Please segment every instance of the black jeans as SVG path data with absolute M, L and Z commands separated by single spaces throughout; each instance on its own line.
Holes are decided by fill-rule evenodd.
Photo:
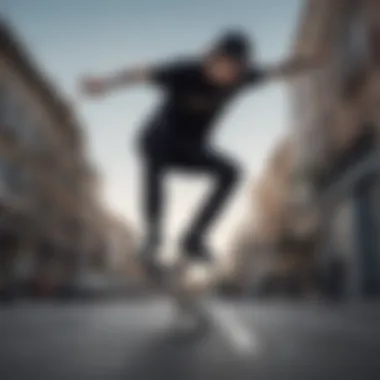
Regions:
M 158 243 L 161 238 L 161 232 L 165 192 L 164 188 L 167 175 L 172 170 L 183 172 L 206 174 L 212 177 L 215 182 L 215 186 L 205 203 L 196 216 L 183 238 L 185 249 L 187 245 L 202 246 L 204 237 L 207 231 L 228 199 L 238 179 L 240 171 L 238 166 L 230 159 L 224 155 L 202 144 L 185 141 L 172 137 L 156 136 L 143 140 L 142 153 L 144 169 L 143 178 L 143 209 L 148 237 L 151 242 Z

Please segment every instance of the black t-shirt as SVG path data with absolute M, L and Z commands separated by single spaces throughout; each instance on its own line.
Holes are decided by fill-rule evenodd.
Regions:
M 154 69 L 152 78 L 153 82 L 163 88 L 165 92 L 165 99 L 159 110 L 154 115 L 151 125 L 174 138 L 183 139 L 187 141 L 202 142 L 207 138 L 216 118 L 231 99 L 235 95 L 248 86 L 258 84 L 264 79 L 265 75 L 264 71 L 257 68 L 250 68 L 246 73 L 238 82 L 231 86 L 227 87 L 221 87 L 209 82 L 204 75 L 201 62 L 197 61 L 181 61 L 174 63 L 161 66 Z

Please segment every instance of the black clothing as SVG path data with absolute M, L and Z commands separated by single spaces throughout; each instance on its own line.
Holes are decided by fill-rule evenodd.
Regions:
M 217 86 L 209 82 L 203 73 L 201 63 L 188 61 L 171 65 L 154 70 L 153 81 L 165 90 L 165 100 L 158 111 L 151 120 L 144 131 L 140 144 L 144 166 L 144 212 L 147 224 L 148 240 L 155 243 L 159 242 L 161 234 L 164 185 L 165 177 L 169 171 L 177 169 L 190 172 L 205 173 L 213 177 L 215 181 L 215 187 L 207 202 L 200 212 L 183 240 L 185 247 L 202 247 L 202 240 L 203 236 L 223 206 L 237 181 L 239 172 L 238 166 L 230 159 L 212 149 L 207 142 L 215 119 L 223 108 L 232 97 L 248 85 L 258 83 L 265 75 L 259 70 L 253 69 L 249 71 L 234 85 L 227 88 Z
M 246 34 L 239 31 L 229 31 L 219 38 L 214 48 L 214 53 L 217 54 L 225 55 L 243 64 L 245 64 L 249 59 L 250 54 L 252 49 L 251 43 L 249 38 Z
M 147 223 L 147 228 L 150 241 L 159 242 L 161 234 L 162 218 L 162 209 L 164 205 L 164 189 L 166 177 L 169 172 L 177 169 L 183 171 L 190 173 L 204 173 L 210 175 L 215 181 L 215 186 L 205 205 L 201 208 L 200 212 L 184 237 L 184 241 L 188 246 L 190 242 L 201 241 L 203 235 L 206 231 L 227 199 L 237 181 L 239 173 L 239 168 L 234 162 L 223 155 L 210 149 L 188 145 L 182 145 L 180 146 L 156 141 L 147 148 L 144 157 L 144 192 L 143 197 L 145 202 L 144 211 Z
M 172 140 L 181 140 L 201 144 L 206 143 L 216 118 L 232 98 L 247 86 L 257 84 L 265 77 L 264 72 L 258 69 L 250 69 L 234 86 L 223 87 L 210 83 L 203 73 L 202 64 L 196 61 L 183 61 L 154 69 L 153 81 L 165 91 L 165 99 L 158 111 L 154 114 L 145 131 L 144 137 L 159 138 L 163 136 L 168 137 Z

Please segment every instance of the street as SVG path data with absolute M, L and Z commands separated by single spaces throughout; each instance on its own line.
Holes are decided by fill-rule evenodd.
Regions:
M 171 312 L 170 305 L 164 300 L 135 300 L 128 302 L 106 302 L 94 304 L 36 304 L 22 303 L 0 308 L 0 380 L 41 380 L 152 379 L 210 380 L 215 379 L 275 379 L 310 380 L 315 379 L 374 380 L 380 378 L 380 305 L 357 305 L 323 306 L 311 303 L 305 304 L 270 302 L 252 303 L 211 301 L 208 307 L 208 314 L 216 327 L 201 341 L 176 344 L 171 338 L 170 321 Z

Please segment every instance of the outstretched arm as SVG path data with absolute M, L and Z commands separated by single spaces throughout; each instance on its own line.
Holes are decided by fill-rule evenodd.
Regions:
M 121 70 L 110 75 L 98 77 L 96 76 L 92 76 L 84 77 L 81 83 L 81 90 L 85 95 L 94 96 L 98 96 L 123 87 L 146 83 L 150 83 L 165 87 L 169 87 L 176 83 L 181 77 L 186 76 L 189 70 L 191 71 L 192 66 L 192 62 L 184 59 L 180 60 L 178 59 L 171 62 L 164 63 L 147 66 L 140 66 L 130 69 Z
M 106 76 L 92 76 L 92 75 L 83 77 L 80 83 L 81 92 L 89 96 L 99 96 L 120 88 L 148 82 L 153 78 L 153 69 L 141 66 L 130 69 L 125 69 Z

